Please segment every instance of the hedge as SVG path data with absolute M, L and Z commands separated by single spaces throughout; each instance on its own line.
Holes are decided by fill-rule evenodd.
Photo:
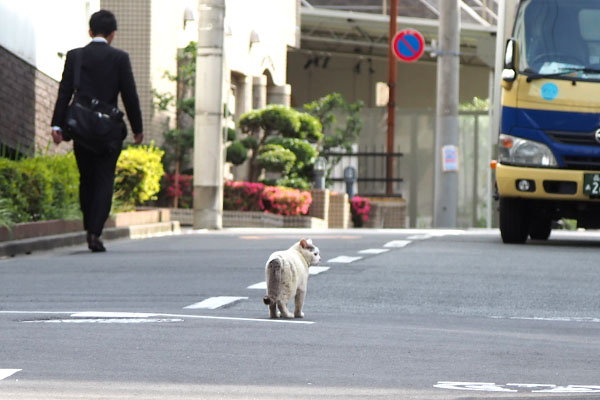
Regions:
M 79 202 L 79 174 L 74 155 L 71 151 L 65 155 L 40 156 L 18 160 L 0 159 L 0 225 L 11 225 L 15 223 L 57 219 L 72 219 L 81 217 Z M 152 144 L 148 146 L 130 147 L 122 151 L 118 162 L 115 183 L 115 210 L 129 209 L 154 197 L 160 188 L 160 180 L 164 172 L 161 161 L 163 152 Z

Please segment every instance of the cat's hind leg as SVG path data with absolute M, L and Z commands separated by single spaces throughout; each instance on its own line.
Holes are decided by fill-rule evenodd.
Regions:
M 306 291 L 304 291 L 298 290 L 295 297 L 295 307 L 294 314 L 295 318 L 304 318 L 304 314 L 302 311 L 304 300 L 306 295 Z
M 270 318 L 275 319 L 279 318 L 280 317 L 280 313 L 277 310 L 277 305 L 274 301 L 271 305 L 270 303 L 269 306 Z
M 289 311 L 287 307 L 287 301 L 278 300 L 277 303 L 277 305 L 281 313 L 281 317 L 290 319 L 294 317 L 293 316 Z

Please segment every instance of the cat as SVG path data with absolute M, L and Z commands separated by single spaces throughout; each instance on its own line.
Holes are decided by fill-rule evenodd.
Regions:
M 279 318 L 280 316 L 284 318 L 303 318 L 304 314 L 302 310 L 307 289 L 307 283 L 309 272 L 309 266 L 319 264 L 320 258 L 319 249 L 313 244 L 311 239 L 302 239 L 287 250 L 273 252 L 267 261 L 265 270 L 266 274 L 267 294 L 263 299 L 264 303 L 269 306 L 270 318 Z M 288 302 L 293 296 L 295 299 L 295 306 L 293 316 L 290 312 L 287 307 Z

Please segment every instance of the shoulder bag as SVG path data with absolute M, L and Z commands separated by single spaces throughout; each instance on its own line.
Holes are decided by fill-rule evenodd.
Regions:
M 124 113 L 117 107 L 81 92 L 79 87 L 82 64 L 82 49 L 78 49 L 75 53 L 74 84 L 74 95 L 66 113 L 65 127 L 66 133 L 66 139 L 72 138 L 77 144 L 98 155 L 119 151 L 122 146 L 122 142 L 128 133 L 123 119 Z

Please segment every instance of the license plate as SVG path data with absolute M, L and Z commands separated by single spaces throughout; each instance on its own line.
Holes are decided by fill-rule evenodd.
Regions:
M 587 195 L 594 196 L 600 196 L 600 173 L 585 173 L 584 176 L 584 180 L 583 193 Z

